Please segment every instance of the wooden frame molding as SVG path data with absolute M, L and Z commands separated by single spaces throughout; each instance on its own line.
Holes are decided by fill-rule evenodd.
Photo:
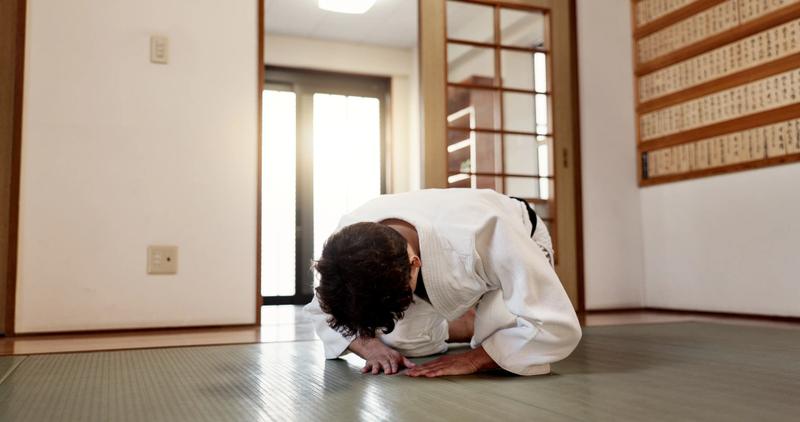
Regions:
M 10 104 L 4 102 L 3 119 L 10 121 L 10 138 L 5 133 L 1 134 L 4 150 L 9 151 L 10 166 L 8 168 L 8 198 L 2 198 L 2 207 L 8 207 L 8 231 L 0 235 L 6 237 L 7 256 L 0 258 L 6 260 L 5 282 L 4 327 L 6 335 L 13 335 L 15 331 L 15 323 L 18 244 L 21 149 L 22 143 L 22 123 L 24 84 L 25 48 L 27 0 L 6 1 L 3 7 L 10 9 L 16 8 L 12 13 L 3 13 L 4 41 L 11 49 L 11 57 L 3 57 L 3 65 L 12 70 L 10 76 L 13 81 L 3 81 L 4 87 L 9 86 L 6 82 L 11 82 L 12 93 Z M 10 114 L 10 119 L 6 119 L 6 114 Z M 9 60 L 13 63 L 4 63 Z
M 578 52 L 579 50 L 577 28 L 577 0 L 570 0 L 570 15 L 569 19 L 571 28 L 570 34 L 571 58 L 573 69 L 572 77 L 573 95 L 572 101 L 573 123 L 573 144 L 575 188 L 574 196 L 576 219 L 576 250 L 578 301 L 577 311 L 581 313 L 586 311 L 585 287 L 584 245 L 583 232 L 582 178 L 582 166 L 580 113 L 579 68 Z
M 257 202 L 256 255 L 256 296 L 255 300 L 256 312 L 256 316 L 255 325 L 261 325 L 261 312 L 262 300 L 261 289 L 262 227 L 261 223 L 262 211 L 262 161 L 263 141 L 262 137 L 263 129 L 263 93 L 265 81 L 265 60 L 264 56 L 265 32 L 265 0 L 257 0 L 257 34 L 258 38 L 257 45 L 257 67 L 258 65 L 257 76 L 258 80 L 257 85 L 257 166 Z
M 421 152 L 422 165 L 421 188 L 447 188 L 446 121 L 438 116 L 446 116 L 446 97 L 436 93 L 446 92 L 447 70 L 446 53 L 445 0 L 418 0 L 418 42 L 420 121 L 421 137 L 423 141 Z

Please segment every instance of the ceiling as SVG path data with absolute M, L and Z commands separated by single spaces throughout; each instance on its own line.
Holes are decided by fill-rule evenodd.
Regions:
M 375 5 L 363 15 L 351 15 L 319 10 L 317 0 L 265 0 L 265 29 L 268 34 L 288 35 L 301 37 L 403 48 L 415 47 L 417 43 L 417 0 L 377 0 Z

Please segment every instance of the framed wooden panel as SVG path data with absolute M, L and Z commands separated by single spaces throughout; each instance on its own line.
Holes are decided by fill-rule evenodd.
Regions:
M 800 161 L 800 135 L 797 124 L 800 113 L 800 0 L 632 0 L 632 9 L 636 106 L 638 175 L 640 185 L 644 186 Z

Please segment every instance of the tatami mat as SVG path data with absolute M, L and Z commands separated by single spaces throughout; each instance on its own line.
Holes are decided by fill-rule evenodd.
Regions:
M 196 421 L 321 420 L 327 421 L 382 420 L 498 421 L 535 420 L 794 420 L 800 412 L 797 394 L 800 389 L 800 331 L 703 323 L 677 323 L 587 328 L 581 346 L 569 359 L 554 366 L 554 375 L 528 378 L 496 374 L 430 379 L 361 375 L 357 362 L 323 360 L 321 343 L 315 341 L 28 356 L 0 383 L 0 421 Z M 12 363 L 0 358 L 0 368 L 10 368 Z
M 24 356 L 0 356 L 0 383 L 2 383 L 26 357 Z

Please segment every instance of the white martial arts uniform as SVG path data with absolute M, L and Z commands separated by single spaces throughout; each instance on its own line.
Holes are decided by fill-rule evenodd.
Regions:
M 359 222 L 377 222 L 392 218 L 406 221 L 415 227 L 419 238 L 423 280 L 430 303 L 417 297 L 391 333 L 380 336 L 383 342 L 407 356 L 421 356 L 444 352 L 447 348 L 448 321 L 457 319 L 477 303 L 474 336 L 471 342 L 473 348 L 481 346 L 500 367 L 519 375 L 535 375 L 549 372 L 549 363 L 563 359 L 573 351 L 581 338 L 581 329 L 572 305 L 551 264 L 552 244 L 545 225 L 539 220 L 532 240 L 530 236 L 532 226 L 524 203 L 490 190 L 446 189 L 421 191 L 382 196 L 367 203 L 341 219 L 339 228 Z M 327 325 L 328 315 L 322 312 L 316 298 L 305 308 L 324 344 L 326 358 L 336 358 L 346 350 L 353 338 L 345 338 Z

